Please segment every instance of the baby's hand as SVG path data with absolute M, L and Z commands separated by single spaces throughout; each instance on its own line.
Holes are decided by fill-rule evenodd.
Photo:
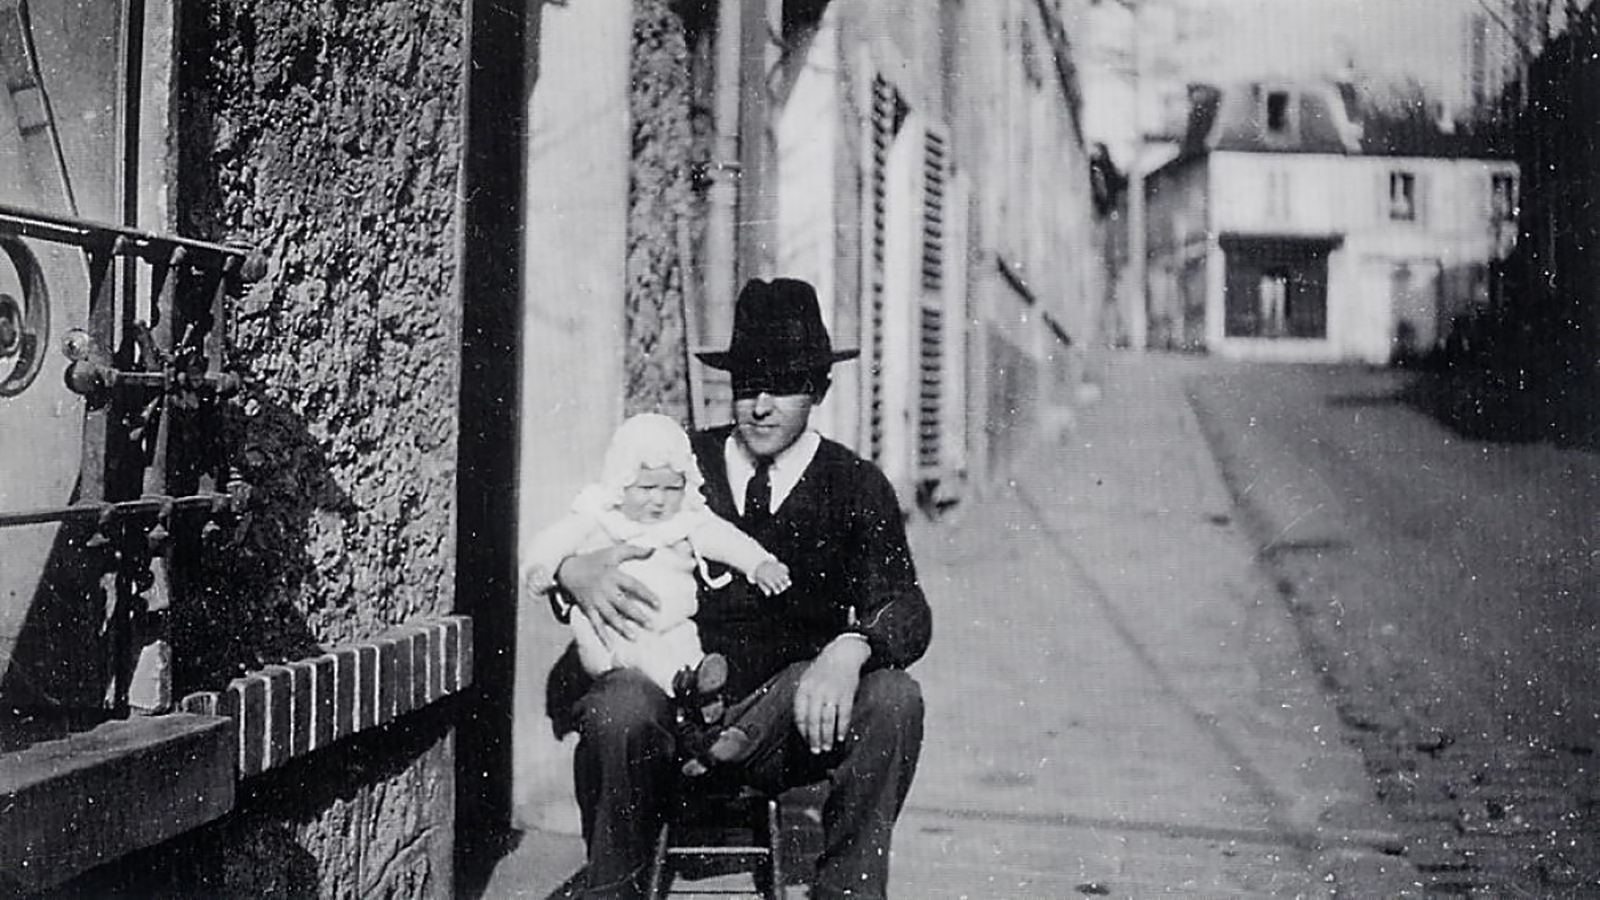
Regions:
M 752 579 L 765 595 L 772 596 L 781 593 L 789 588 L 792 584 L 789 569 L 785 564 L 776 560 L 768 560 L 758 565 L 752 575 Z
M 544 591 L 549 588 L 551 580 L 546 570 L 542 567 L 527 567 L 523 572 L 520 581 L 520 590 L 522 602 L 530 602 L 542 599 Z

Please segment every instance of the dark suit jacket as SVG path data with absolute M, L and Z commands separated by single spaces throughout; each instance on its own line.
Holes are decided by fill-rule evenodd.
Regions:
M 704 493 L 710 510 L 741 526 L 790 568 L 794 586 L 776 597 L 766 597 L 736 572 L 727 588 L 702 592 L 698 622 L 705 651 L 725 654 L 731 663 L 730 695 L 741 697 L 790 664 L 814 658 L 821 648 L 846 630 L 864 634 L 872 649 L 869 668 L 909 666 L 924 654 L 931 635 L 931 616 L 907 543 L 903 517 L 894 490 L 880 470 L 839 443 L 826 439 L 790 495 L 767 522 L 753 526 L 740 519 L 728 484 L 723 448 L 731 426 L 696 433 L 691 440 L 705 479 Z

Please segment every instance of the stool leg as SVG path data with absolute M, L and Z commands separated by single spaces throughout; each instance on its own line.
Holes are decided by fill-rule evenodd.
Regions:
M 776 798 L 768 798 L 766 802 L 766 841 L 769 855 L 767 870 L 770 881 L 766 892 L 769 900 L 783 900 L 785 889 L 782 862 L 782 833 L 780 807 Z
M 664 892 L 670 884 L 671 874 L 667 871 L 669 858 L 670 825 L 664 823 L 659 832 L 649 878 L 647 900 L 661 900 L 666 896 Z

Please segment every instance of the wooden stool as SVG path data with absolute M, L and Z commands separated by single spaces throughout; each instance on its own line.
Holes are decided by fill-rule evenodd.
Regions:
M 782 834 L 778 797 L 749 787 L 720 788 L 694 780 L 684 782 L 687 789 L 680 797 L 659 833 L 649 879 L 649 900 L 670 896 L 675 878 L 681 870 L 698 871 L 713 870 L 706 874 L 727 874 L 748 869 L 754 876 L 756 893 L 767 900 L 783 900 L 784 882 L 780 851 Z

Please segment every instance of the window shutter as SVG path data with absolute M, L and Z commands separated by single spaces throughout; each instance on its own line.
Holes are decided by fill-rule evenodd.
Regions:
M 943 287 L 946 211 L 946 184 L 948 172 L 948 149 L 945 137 L 935 130 L 928 130 L 925 142 L 923 216 L 921 261 L 922 287 L 928 292 L 939 292 Z
M 948 138 L 938 130 L 927 129 L 923 147 L 923 207 L 921 245 L 921 285 L 923 290 L 918 317 L 918 372 L 916 426 L 916 466 L 925 473 L 938 470 L 943 460 L 945 332 L 943 293 L 946 265 L 949 158 Z
M 900 100 L 896 90 L 883 76 L 875 76 L 872 88 L 872 104 L 869 123 L 871 155 L 868 183 L 871 229 L 868 256 L 870 302 L 865 321 L 866 379 L 866 449 L 868 458 L 881 462 L 884 448 L 885 404 L 883 377 L 883 363 L 885 327 L 888 223 L 888 179 L 889 155 L 898 126 Z
M 943 307 L 924 305 L 920 308 L 919 323 L 919 390 L 917 420 L 917 467 L 924 472 L 939 470 L 942 462 L 943 404 L 943 372 L 945 335 Z

